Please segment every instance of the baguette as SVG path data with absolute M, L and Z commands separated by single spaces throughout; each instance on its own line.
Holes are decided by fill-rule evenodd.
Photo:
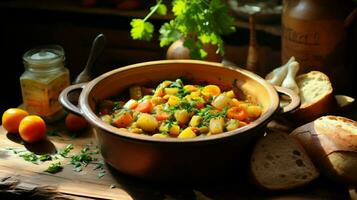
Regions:
M 258 141 L 253 151 L 250 167 L 252 178 L 255 184 L 262 188 L 270 190 L 279 190 L 295 188 L 306 184 L 319 176 L 319 173 L 304 150 L 297 141 L 288 137 L 286 133 L 274 131 L 269 133 Z
M 294 130 L 289 136 L 298 140 L 303 146 L 315 163 L 323 172 L 326 176 L 334 180 L 347 183 L 357 183 L 357 122 L 347 118 L 335 116 L 324 116 Z
M 292 113 L 291 117 L 293 121 L 303 124 L 312 121 L 317 118 L 321 116 L 332 112 L 336 106 L 335 100 L 333 96 L 333 89 L 330 81 L 327 75 L 321 72 L 317 71 L 312 71 L 305 74 L 299 75 L 296 79 L 297 84 L 299 88 L 299 94 L 301 101 L 301 105 L 296 111 Z

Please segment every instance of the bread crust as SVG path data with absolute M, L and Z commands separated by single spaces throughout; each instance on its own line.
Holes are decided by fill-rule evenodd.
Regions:
M 333 89 L 330 81 L 328 77 L 328 76 L 321 72 L 317 71 L 312 71 L 306 74 L 299 75 L 296 80 L 299 84 L 299 82 L 305 80 L 303 79 L 314 77 L 318 77 L 325 81 L 328 86 L 329 90 L 320 98 L 308 103 L 305 103 L 301 104 L 300 108 L 291 113 L 288 117 L 290 120 L 294 121 L 296 125 L 306 124 L 304 123 L 310 122 L 319 117 L 326 114 L 330 114 L 334 112 L 337 107 L 337 104 L 335 99 L 333 95 Z M 300 90 L 300 96 L 302 92 Z
M 300 142 L 312 159 L 315 164 L 322 170 L 325 175 L 331 179 L 341 182 L 348 183 L 357 183 L 357 134 L 352 133 L 352 129 L 357 129 L 357 122 L 344 117 L 334 116 L 323 116 L 314 121 L 304 125 L 294 130 L 289 136 L 295 138 Z M 350 131 L 343 127 L 344 124 L 351 128 Z

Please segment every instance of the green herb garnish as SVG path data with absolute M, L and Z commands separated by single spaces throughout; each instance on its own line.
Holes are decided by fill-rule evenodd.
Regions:
M 74 148 L 72 144 L 70 144 L 65 147 L 65 148 L 58 151 L 58 154 L 65 158 L 69 157 L 68 156 L 68 153 Z
M 62 170 L 64 168 L 62 167 L 60 162 L 56 162 L 58 163 L 53 163 L 44 171 L 52 174 L 53 174 L 58 172 Z
M 26 161 L 32 162 L 34 164 L 38 164 L 38 161 L 39 159 L 36 154 L 32 153 L 23 153 L 25 154 L 21 154 L 20 157 L 21 157 Z
M 51 155 L 47 154 L 42 154 L 44 155 L 41 155 L 37 158 L 41 161 L 45 161 L 52 160 L 52 159 Z

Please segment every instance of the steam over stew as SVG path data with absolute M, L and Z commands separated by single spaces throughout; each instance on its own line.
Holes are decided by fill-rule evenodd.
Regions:
M 175 81 L 164 81 L 158 85 L 156 89 L 152 89 L 139 86 L 133 86 L 129 88 L 130 101 L 119 101 L 105 100 L 99 103 L 98 113 L 102 120 L 118 128 L 126 128 L 130 132 L 137 134 L 145 134 L 160 138 L 172 137 L 176 138 L 190 138 L 218 134 L 236 129 L 246 125 L 260 116 L 262 111 L 261 106 L 248 102 L 238 100 L 233 90 L 227 91 L 223 91 L 216 85 L 184 85 L 180 78 Z

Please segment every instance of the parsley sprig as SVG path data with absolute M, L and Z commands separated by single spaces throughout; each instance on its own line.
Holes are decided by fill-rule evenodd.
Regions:
M 217 45 L 218 48 L 216 53 L 224 54 L 224 41 L 220 36 L 229 34 L 235 31 L 234 18 L 228 14 L 228 7 L 220 0 L 172 0 L 172 11 L 174 18 L 168 22 L 164 23 L 159 30 L 160 36 L 160 46 L 163 47 L 168 45 L 177 40 L 184 38 L 185 40 L 183 45 L 190 50 L 190 57 L 194 59 L 202 59 L 206 57 L 207 53 L 203 48 L 203 44 L 208 44 Z M 143 19 L 133 19 L 130 24 L 132 26 L 131 35 L 133 39 L 151 40 L 154 30 L 153 24 L 147 21 L 154 13 L 166 15 L 167 8 L 162 2 L 162 0 L 158 0 L 156 4 L 152 8 L 149 14 Z

